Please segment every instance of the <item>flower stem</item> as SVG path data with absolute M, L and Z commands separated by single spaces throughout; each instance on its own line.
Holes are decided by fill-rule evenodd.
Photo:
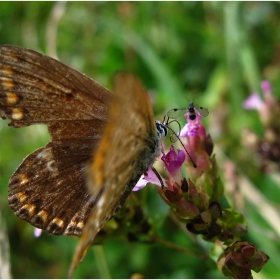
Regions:
M 96 261 L 99 274 L 100 278 L 105 279 L 111 279 L 111 276 L 108 267 L 104 251 L 104 249 L 103 245 L 95 245 L 93 246 L 93 250 L 95 257 L 95 261 Z

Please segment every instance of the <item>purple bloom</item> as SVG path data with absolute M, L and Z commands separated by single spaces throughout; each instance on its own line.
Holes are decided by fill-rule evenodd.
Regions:
M 254 109 L 258 110 L 261 114 L 267 113 L 267 110 L 270 110 L 270 107 L 275 107 L 277 103 L 275 99 L 272 94 L 271 85 L 269 81 L 265 80 L 261 82 L 261 87 L 263 91 L 264 95 L 264 101 L 263 101 L 258 93 L 254 93 L 249 96 L 243 103 L 243 107 L 246 109 Z
M 204 138 L 206 137 L 206 132 L 204 127 L 201 123 L 195 124 L 188 122 L 183 128 L 180 132 L 179 135 L 181 137 L 187 137 L 200 136 Z
M 176 153 L 174 149 L 174 145 L 171 145 L 170 150 L 167 154 L 162 156 L 161 158 L 165 165 L 169 173 L 175 180 L 175 181 L 179 182 L 181 182 L 175 179 L 177 178 L 178 180 L 180 176 L 181 178 L 181 171 L 180 169 L 185 160 L 185 153 L 182 151 L 178 149 L 178 156 Z
M 268 125 L 272 123 L 276 118 L 277 120 L 277 116 L 279 113 L 279 106 L 276 100 L 272 94 L 271 87 L 270 83 L 269 82 L 265 80 L 261 82 L 261 87 L 263 91 L 264 99 L 263 101 L 259 94 L 255 93 L 251 94 L 243 103 L 243 107 L 246 109 L 256 109 L 258 112 L 260 116 L 261 120 L 263 124 Z
M 143 174 L 135 186 L 132 190 L 133 191 L 138 191 L 143 188 L 148 184 L 146 183 L 151 183 L 156 185 L 161 186 L 161 184 L 158 178 L 154 172 L 150 167 L 147 172 Z M 163 178 L 163 182 L 165 185 L 165 181 Z
M 264 95 L 271 95 L 271 85 L 269 81 L 265 80 L 261 82 L 261 87 L 264 93 Z
M 179 136 L 182 137 L 189 137 L 198 135 L 197 128 L 197 126 L 194 126 L 189 123 L 187 123 L 179 133 Z
M 252 93 L 243 103 L 243 108 L 247 109 L 248 110 L 256 109 L 257 110 L 261 110 L 265 104 L 258 93 Z
M 266 103 L 268 107 L 272 107 L 273 108 L 278 107 L 278 104 L 272 93 L 271 85 L 269 81 L 263 80 L 261 84 L 262 91 L 263 89 L 265 103 Z
M 42 233 L 42 229 L 36 228 L 34 230 L 34 235 L 36 238 L 40 237 Z

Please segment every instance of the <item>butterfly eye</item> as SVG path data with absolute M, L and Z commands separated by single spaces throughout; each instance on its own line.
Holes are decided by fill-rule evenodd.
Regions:
M 162 123 L 158 121 L 156 121 L 155 124 L 156 124 L 157 134 L 159 139 L 160 139 L 164 138 L 167 134 L 167 130 L 166 126 Z

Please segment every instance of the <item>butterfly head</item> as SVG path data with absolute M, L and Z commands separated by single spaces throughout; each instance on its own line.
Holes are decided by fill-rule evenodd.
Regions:
M 155 122 L 156 126 L 158 139 L 160 139 L 164 138 L 167 134 L 167 128 L 165 124 L 159 121 L 157 121 Z

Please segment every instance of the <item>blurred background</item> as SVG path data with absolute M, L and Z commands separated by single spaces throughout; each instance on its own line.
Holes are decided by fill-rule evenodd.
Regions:
M 110 79 L 117 70 L 130 71 L 138 75 L 149 92 L 154 110 L 155 118 L 161 120 L 167 111 L 175 107 L 187 107 L 190 101 L 207 108 L 211 114 L 203 121 L 215 144 L 215 152 L 225 187 L 225 196 L 235 211 L 243 214 L 248 222 L 248 233 L 244 238 L 269 255 L 270 259 L 259 274 L 254 274 L 254 278 L 279 278 L 280 239 L 279 204 L 280 193 L 279 158 L 275 160 L 271 168 L 263 165 L 262 156 L 253 152 L 248 143 L 248 130 L 255 132 L 254 136 L 263 139 L 264 128 L 257 111 L 247 111 L 242 106 L 243 101 L 253 92 L 263 93 L 260 86 L 261 80 L 270 80 L 275 99 L 280 99 L 280 2 L 0 2 L 0 44 L 12 44 L 36 50 L 57 58 L 64 63 L 86 74 L 104 86 L 111 89 Z M 201 254 L 210 251 L 211 244 L 189 235 L 172 217 L 153 186 L 149 186 L 138 195 L 145 197 L 144 211 L 150 224 L 154 224 L 157 235 L 161 238 L 154 242 L 136 242 L 123 238 L 108 237 L 104 243 L 91 249 L 85 259 L 74 274 L 75 278 L 129 278 L 133 277 L 158 278 L 224 278 L 211 258 L 203 261 L 187 250 Z M 0 231 L 1 253 L 5 256 L 13 278 L 65 278 L 78 239 L 65 236 L 53 236 L 45 232 L 38 238 L 33 237 L 34 228 L 14 215 L 7 202 L 7 189 L 9 179 L 25 156 L 50 141 L 45 127 L 37 126 L 20 129 L 8 128 L 7 121 L 0 121 Z M 10 251 L 5 245 L 9 241 Z

